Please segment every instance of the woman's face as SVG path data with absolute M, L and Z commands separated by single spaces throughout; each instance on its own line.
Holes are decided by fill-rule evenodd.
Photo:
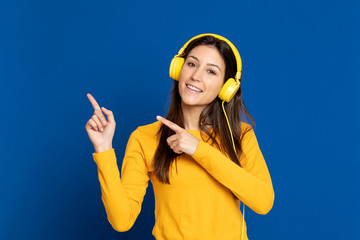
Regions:
M 200 45 L 193 48 L 189 53 L 185 61 L 180 74 L 179 85 L 179 91 L 182 101 L 182 105 L 198 107 L 204 107 L 213 101 L 218 95 L 224 82 L 225 70 L 225 63 L 219 52 L 215 47 L 206 45 Z

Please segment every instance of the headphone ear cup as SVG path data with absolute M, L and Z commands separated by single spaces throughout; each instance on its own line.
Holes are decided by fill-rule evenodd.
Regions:
M 171 78 L 178 81 L 180 77 L 180 73 L 185 60 L 184 58 L 180 57 L 174 57 L 171 62 L 169 72 L 170 78 Z
M 240 87 L 240 84 L 233 78 L 229 78 L 223 86 L 219 94 L 219 98 L 224 101 L 229 102 L 234 96 Z

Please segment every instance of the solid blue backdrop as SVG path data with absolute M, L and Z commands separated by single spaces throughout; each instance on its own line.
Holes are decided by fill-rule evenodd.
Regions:
M 274 208 L 266 215 L 259 215 L 247 208 L 246 217 L 249 239 L 359 239 L 360 211 L 359 182 L 359 98 L 360 62 L 359 1 L 213 1 L 84 1 L 6 0 L 0 2 L 0 51 L 1 153 L 0 239 L 153 239 L 151 233 L 154 222 L 154 197 L 150 183 L 138 220 L 129 232 L 119 233 L 112 229 L 107 219 L 102 201 L 96 166 L 92 157 L 94 150 L 85 129 L 85 124 L 94 112 L 86 96 L 90 92 L 101 105 L 113 111 L 117 123 L 113 144 L 120 167 L 128 138 L 135 127 L 156 121 L 155 115 L 166 115 L 172 82 L 168 75 L 168 69 L 172 58 L 186 41 L 195 35 L 207 32 L 223 35 L 237 46 L 243 61 L 243 98 L 257 124 L 255 132 L 270 172 L 275 190 Z

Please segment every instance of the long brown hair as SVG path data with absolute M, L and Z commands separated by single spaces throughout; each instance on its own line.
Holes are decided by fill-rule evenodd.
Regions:
M 248 111 L 242 98 L 242 92 L 241 87 L 230 102 L 225 104 L 225 108 L 233 134 L 235 146 L 237 154 L 235 154 L 232 143 L 231 137 L 224 114 L 222 110 L 222 102 L 218 97 L 203 109 L 199 119 L 199 123 L 202 139 L 210 144 L 215 145 L 234 162 L 240 166 L 240 157 L 242 153 L 241 141 L 246 133 L 255 127 L 255 121 Z M 167 144 L 167 138 L 176 133 L 163 124 L 157 134 L 160 135 L 159 143 L 155 153 L 153 164 L 155 171 L 155 175 L 160 182 L 170 184 L 169 177 L 169 171 L 173 161 L 175 161 L 179 155 L 174 152 Z M 190 51 L 195 47 L 199 45 L 207 45 L 215 47 L 224 59 L 226 67 L 224 81 L 234 76 L 237 70 L 236 65 L 236 59 L 231 49 L 227 43 L 210 35 L 193 40 L 184 51 L 184 55 L 185 61 Z M 173 89 L 171 93 L 171 100 L 169 110 L 166 118 L 184 129 L 184 120 L 181 105 L 181 97 L 179 93 L 179 82 L 174 80 Z M 250 128 L 245 129 L 241 129 L 241 122 L 248 122 L 247 117 L 251 120 Z M 217 135 L 220 139 L 220 142 L 216 141 Z

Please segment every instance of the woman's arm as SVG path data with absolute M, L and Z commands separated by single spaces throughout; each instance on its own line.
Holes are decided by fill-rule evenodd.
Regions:
M 141 210 L 141 206 L 148 184 L 149 177 L 147 167 L 144 160 L 144 154 L 140 145 L 141 137 L 139 130 L 135 130 L 131 135 L 128 141 L 122 165 L 121 174 L 121 179 L 115 153 L 113 148 L 103 152 L 93 153 L 93 157 L 98 167 L 98 175 L 101 188 L 103 205 L 104 204 L 108 219 L 114 229 L 121 232 L 129 230 L 133 225 Z
M 204 169 L 222 184 L 229 189 L 244 203 L 256 212 L 260 214 L 265 214 L 269 212 L 272 207 L 274 199 L 274 192 L 269 172 L 259 146 L 253 129 L 246 133 L 242 142 L 243 151 L 243 155 L 240 160 L 243 167 L 239 166 L 229 159 L 216 148 L 195 137 L 184 129 L 172 122 L 157 115 L 157 119 L 170 128 L 175 131 L 175 135 L 170 136 L 167 140 L 169 147 L 175 152 L 179 154 L 185 153 L 192 156 Z
M 228 158 L 217 149 L 209 144 L 201 141 L 192 157 L 210 174 L 222 184 L 233 192 L 236 197 L 246 205 L 259 214 L 267 214 L 272 208 L 274 200 L 274 192 L 269 172 L 265 161 L 258 144 L 254 131 L 252 130 L 245 134 L 242 144 L 243 153 L 241 159 L 242 168 Z

